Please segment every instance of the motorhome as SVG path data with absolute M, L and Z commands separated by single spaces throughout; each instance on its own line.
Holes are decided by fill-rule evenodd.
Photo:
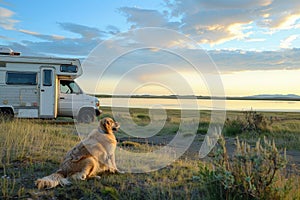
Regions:
M 20 54 L 12 51 L 10 48 L 0 48 L 0 113 L 1 117 L 8 118 L 18 117 L 19 118 L 42 118 L 53 119 L 61 116 L 68 117 L 72 117 L 76 119 L 80 122 L 90 122 L 94 120 L 96 116 L 100 115 L 99 104 L 98 98 L 85 94 L 75 81 L 75 79 L 82 75 L 83 71 L 79 59 L 44 57 L 19 56 Z

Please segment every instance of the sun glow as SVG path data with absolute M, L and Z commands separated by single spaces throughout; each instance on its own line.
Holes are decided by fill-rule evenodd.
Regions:
M 139 82 L 131 80 L 123 80 L 121 85 L 122 87 L 116 90 L 119 80 L 116 78 L 110 77 L 112 78 L 107 77 L 98 83 L 102 83 L 95 88 L 95 85 L 90 83 L 85 85 L 86 81 L 82 82 L 83 89 L 88 92 L 102 94 L 112 94 L 116 93 L 121 94 L 138 94 L 161 95 L 185 95 L 198 95 L 209 96 L 215 93 L 213 91 L 209 91 L 215 89 L 220 86 L 209 86 L 205 78 L 197 74 L 189 72 L 185 72 L 180 74 L 183 76 L 185 82 L 183 85 L 182 81 L 179 81 L 169 75 L 159 76 L 155 79 L 149 77 L 152 81 L 149 80 L 148 84 L 142 84 Z M 225 96 L 249 96 L 259 94 L 295 94 L 300 95 L 300 91 L 299 87 L 300 83 L 300 70 L 258 70 L 254 71 L 244 71 L 221 74 L 220 76 L 224 87 Z M 171 83 L 167 85 L 159 84 L 160 82 L 159 77 L 165 79 L 168 77 Z M 190 86 L 191 90 L 188 90 L 182 85 Z M 172 88 L 177 88 L 173 92 Z M 192 90 L 194 94 L 189 94 Z M 152 83 L 156 82 L 156 84 Z
M 300 94 L 300 88 L 299 90 L 300 80 L 299 78 L 300 74 L 300 70 L 259 70 L 255 71 L 246 71 L 236 72 L 228 74 L 223 74 L 222 77 L 223 82 L 226 94 L 226 96 L 243 96 L 259 94 Z

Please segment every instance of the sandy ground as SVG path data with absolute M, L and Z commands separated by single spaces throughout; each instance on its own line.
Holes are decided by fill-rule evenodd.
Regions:
M 131 141 L 140 143 L 144 143 L 156 145 L 163 145 L 161 146 L 168 144 L 173 138 L 173 136 L 152 136 L 154 137 L 146 138 L 142 138 L 126 137 L 118 139 L 119 142 L 127 141 Z M 193 142 L 183 156 L 186 156 L 193 159 L 200 159 L 199 154 L 200 147 L 201 147 L 204 136 L 198 135 L 197 135 L 194 140 Z M 297 169 L 300 169 L 300 151 L 294 150 L 287 150 L 286 152 L 289 165 L 292 165 L 297 166 Z M 234 138 L 228 138 L 227 137 L 226 142 L 227 151 L 231 154 L 234 152 L 235 146 L 235 142 Z

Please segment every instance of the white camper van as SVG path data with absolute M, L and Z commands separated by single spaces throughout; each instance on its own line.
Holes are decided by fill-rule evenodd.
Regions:
M 98 99 L 83 92 L 74 80 L 83 73 L 79 59 L 75 59 L 36 57 L 26 57 L 14 52 L 10 48 L 0 48 L 0 116 L 8 118 L 16 117 L 21 118 L 55 118 L 59 116 L 72 117 L 76 118 L 80 122 L 91 122 L 96 116 L 100 115 Z

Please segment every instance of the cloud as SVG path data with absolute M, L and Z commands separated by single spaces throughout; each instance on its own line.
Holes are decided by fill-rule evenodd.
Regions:
M 82 39 L 83 40 L 97 40 L 107 34 L 107 33 L 96 28 L 82 25 L 78 24 L 70 23 L 58 23 L 61 28 L 62 26 L 62 29 L 79 35 L 79 36 L 81 36 L 76 39 L 74 39 L 74 41 Z M 63 36 L 59 35 L 49 35 L 43 34 L 36 32 L 28 30 L 22 29 L 17 30 L 22 33 L 36 37 L 43 40 L 53 41 L 60 40 L 72 40 L 71 38 L 67 38 Z
M 34 50 L 27 46 L 23 44 L 16 42 L 10 42 L 8 47 L 14 50 L 14 51 L 19 52 L 22 54 L 20 55 L 31 56 L 44 56 L 44 54 L 42 52 Z
M 247 27 L 253 20 L 251 16 L 245 14 L 245 10 L 241 9 L 216 9 L 212 3 L 207 3 L 207 1 L 193 1 L 190 0 L 186 1 L 175 1 L 173 4 L 167 1 L 168 10 L 161 12 L 154 10 L 150 10 L 135 8 L 122 8 L 120 9 L 127 17 L 128 22 L 132 23 L 136 27 L 140 28 L 150 26 L 169 28 L 174 30 L 178 30 L 202 43 L 217 44 L 236 39 L 242 39 L 250 35 L 251 31 L 247 30 Z M 178 17 L 181 19 L 177 21 L 172 21 L 172 17 Z
M 235 39 L 239 40 L 244 39 L 251 35 L 253 30 L 243 29 L 251 24 L 256 25 L 256 28 L 265 28 L 277 31 L 280 29 L 289 29 L 294 27 L 300 16 L 300 2 L 291 0 L 285 1 L 276 0 L 272 1 L 249 1 L 251 0 L 243 1 L 232 0 L 226 1 L 217 0 L 211 1 L 196 1 L 188 0 L 188 6 L 185 1 L 175 1 L 175 13 L 182 15 L 183 32 L 191 33 L 193 37 L 200 38 L 199 42 L 212 44 L 217 43 L 223 43 Z M 188 8 L 193 8 L 194 12 L 189 12 Z M 231 27 L 234 27 L 235 31 L 232 31 Z
M 225 73 L 236 71 L 255 70 L 271 70 L 294 69 L 300 69 L 300 60 L 298 59 L 300 55 L 300 49 L 293 48 L 295 49 L 285 49 L 277 51 L 264 51 L 260 52 L 254 51 L 244 51 L 236 50 L 232 51 L 228 50 L 222 50 L 218 51 L 214 50 L 208 52 L 211 57 L 221 71 Z
M 120 11 L 124 13 L 129 23 L 133 24 L 133 28 L 154 27 L 162 27 L 180 31 L 186 34 L 195 39 L 201 43 L 218 44 L 227 41 L 235 39 L 242 39 L 249 36 L 251 32 L 247 30 L 247 27 L 252 20 L 249 16 L 244 16 L 244 10 L 213 10 L 197 12 L 195 11 L 198 10 L 196 5 L 192 5 L 192 3 L 197 4 L 193 1 L 189 1 L 183 6 L 189 6 L 189 9 L 187 13 L 177 10 L 177 15 L 182 15 L 181 21 L 172 21 L 170 15 L 175 16 L 174 11 L 165 11 L 162 13 L 156 10 L 149 10 L 145 9 L 133 8 L 126 7 L 120 8 Z
M 0 35 L 0 39 L 9 40 L 11 39 L 5 36 Z
M 31 31 L 23 29 L 19 29 L 19 32 L 26 34 L 35 36 L 39 36 L 40 34 L 36 32 Z
M 152 26 L 168 28 L 179 31 L 190 36 L 201 43 L 214 45 L 224 43 L 233 40 L 241 40 L 246 41 L 259 29 L 275 32 L 281 30 L 300 28 L 298 21 L 300 20 L 300 1 L 290 0 L 283 1 L 279 0 L 226 0 L 213 0 L 209 1 L 205 0 L 165 0 L 165 10 L 155 10 L 135 8 L 125 7 L 119 9 L 127 17 L 127 21 L 132 24 L 134 28 L 140 28 Z
M 0 27 L 4 28 L 2 29 L 10 30 L 14 30 L 14 27 L 17 22 L 19 22 L 18 20 L 12 19 L 12 18 L 15 13 L 12 11 L 2 7 L 0 7 Z
M 290 0 L 283 1 L 279 0 L 273 0 L 273 2 L 269 5 L 260 9 L 259 12 L 261 16 L 260 20 L 259 18 L 260 25 L 267 27 L 271 29 L 279 30 L 297 28 L 297 22 L 300 18 L 300 1 Z
M 18 31 L 24 34 L 33 36 L 40 39 L 50 41 L 54 41 L 66 39 L 64 36 L 56 35 L 47 35 L 32 31 L 23 29 L 19 29 Z
M 119 9 L 122 13 L 124 13 L 127 18 L 127 21 L 134 24 L 134 25 L 138 25 L 140 27 L 159 27 L 164 26 L 167 21 L 167 20 L 166 16 L 155 10 L 142 9 L 136 8 L 127 7 L 123 7 Z
M 26 40 L 22 41 L 22 45 L 23 44 L 32 51 L 34 52 L 38 52 L 45 55 L 66 56 L 73 56 L 80 57 L 87 56 L 90 51 L 96 46 L 97 42 L 91 40 L 77 39 L 79 38 L 73 39 L 68 38 L 63 40 L 59 40 L 55 39 L 51 40 L 49 39 L 54 37 L 51 36 L 43 35 L 39 38 L 47 38 L 50 40 L 48 41 L 43 41 L 39 42 L 37 41 L 35 42 Z
M 292 35 L 283 40 L 281 40 L 280 47 L 281 48 L 285 49 L 290 48 L 292 48 L 292 42 L 297 39 L 298 39 L 300 35 Z
M 241 9 L 258 8 L 263 6 L 267 6 L 271 4 L 273 0 L 242 0 L 244 1 L 236 0 L 209 0 L 211 1 L 203 0 L 165 0 L 167 6 L 171 8 L 172 12 L 173 15 L 177 16 L 188 13 L 192 15 L 196 14 L 205 10 L 233 10 L 237 9 L 237 10 Z
M 122 7 L 118 10 L 122 13 L 127 17 L 127 21 L 132 24 L 133 24 L 132 28 L 154 27 L 160 27 L 169 28 L 175 30 L 177 30 L 180 25 L 180 23 L 176 22 L 170 22 L 168 16 L 168 12 L 166 12 L 162 13 L 156 10 L 147 9 L 143 9 L 130 7 Z
M 120 33 L 120 31 L 118 27 L 111 25 L 109 25 L 109 27 L 108 25 L 106 29 L 108 30 L 106 30 L 107 32 L 108 33 L 112 35 L 115 35 Z
M 80 35 L 82 37 L 80 38 L 90 39 L 94 39 L 105 36 L 107 33 L 98 29 L 98 28 L 81 25 L 73 23 L 58 23 L 64 30 L 72 32 Z
M 286 29 L 299 28 L 297 22 L 300 18 L 300 12 L 299 14 L 295 14 L 289 15 L 284 18 L 281 19 L 274 28 L 281 29 Z
M 36 41 L 24 40 L 18 45 L 15 43 L 11 43 L 12 48 L 16 49 L 20 48 L 24 50 L 25 55 L 30 55 L 34 52 L 38 52 L 38 54 L 62 56 L 76 56 L 83 57 L 87 56 L 92 49 L 103 40 L 102 38 L 110 34 L 110 33 L 100 30 L 96 28 L 77 24 L 73 23 L 58 23 L 60 27 L 64 30 L 74 33 L 79 35 L 75 38 L 68 38 L 64 36 L 58 35 L 50 35 L 44 34 L 29 30 L 21 29 L 17 30 L 21 33 L 35 37 L 42 41 Z M 109 29 L 113 30 L 113 26 Z
M 262 42 L 266 41 L 266 38 L 248 38 L 247 37 L 246 42 Z

